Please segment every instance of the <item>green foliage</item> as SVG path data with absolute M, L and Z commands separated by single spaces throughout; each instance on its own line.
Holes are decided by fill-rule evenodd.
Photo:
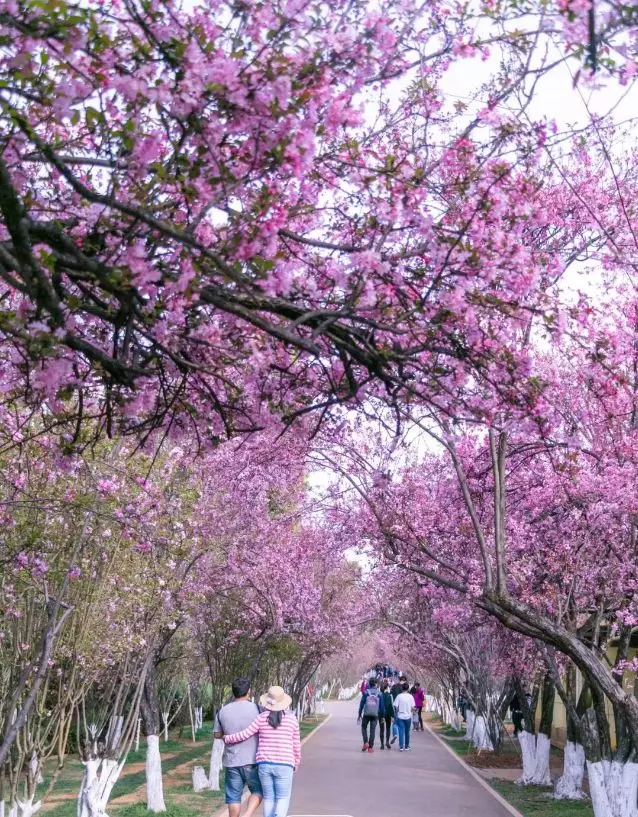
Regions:
M 590 801 L 572 801 L 556 800 L 552 798 L 550 790 L 536 786 L 519 786 L 512 782 L 500 779 L 489 780 L 491 786 L 526 817 L 593 817 L 593 811 Z

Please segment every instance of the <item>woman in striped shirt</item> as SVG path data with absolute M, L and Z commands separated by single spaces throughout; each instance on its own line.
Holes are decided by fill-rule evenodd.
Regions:
M 263 795 L 264 817 L 286 817 L 291 797 L 293 775 L 301 762 L 300 734 L 299 725 L 295 715 L 288 710 L 292 700 L 280 686 L 273 686 L 260 700 L 260 704 L 264 711 L 244 730 L 224 737 L 225 743 L 234 744 L 258 734 L 259 741 L 256 758 Z

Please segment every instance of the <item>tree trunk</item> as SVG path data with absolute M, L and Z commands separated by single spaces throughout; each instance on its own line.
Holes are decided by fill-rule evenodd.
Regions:
M 159 746 L 159 735 L 147 735 L 146 770 L 147 794 L 147 808 L 154 813 L 164 812 L 166 808 L 163 795 L 162 764 Z
M 466 730 L 465 739 L 473 741 L 474 730 L 475 726 L 475 714 L 469 707 L 466 711 Z
M 222 761 L 224 749 L 224 741 L 221 739 L 215 739 L 213 743 L 213 747 L 211 752 L 211 756 L 209 776 L 210 789 L 213 791 L 220 791 L 219 777 L 222 767 Z
M 579 743 L 568 740 L 564 749 L 564 759 L 563 774 L 558 780 L 556 784 L 554 795 L 555 799 L 563 799 L 576 800 L 583 799 L 585 795 L 582 788 L 585 766 L 585 756 L 583 746 Z
M 147 808 L 154 813 L 164 812 L 166 808 L 163 795 L 162 764 L 159 746 L 159 737 L 161 729 L 160 718 L 160 709 L 156 686 L 156 673 L 155 664 L 151 662 L 145 679 L 144 690 L 141 700 L 141 712 L 147 739 L 146 760 L 146 774 Z
M 599 760 L 594 762 L 587 760 L 587 766 L 590 794 L 595 817 L 637 817 L 638 813 L 637 803 L 638 793 L 638 763 L 632 762 L 623 763 L 618 761 Z
M 581 800 L 585 797 L 582 787 L 585 768 L 585 754 L 580 738 L 580 731 L 569 708 L 567 708 L 567 741 L 564 751 L 564 758 L 563 773 L 556 783 L 554 794 L 555 799 Z M 576 669 L 570 661 L 566 675 L 566 692 L 569 699 L 575 703 L 576 691 Z M 587 688 L 585 684 L 576 708 L 582 716 L 587 695 Z
M 473 744 L 476 749 L 480 751 L 493 751 L 493 745 L 490 738 L 486 719 L 484 715 L 480 714 L 475 717 L 473 733 Z
M 521 747 L 523 766 L 523 772 L 517 783 L 524 785 L 551 786 L 550 768 L 551 736 L 555 695 L 555 687 L 548 673 L 543 680 L 541 717 L 538 736 L 524 728 L 519 734 L 519 743 Z M 526 726 L 529 726 L 529 718 L 526 718 Z
M 77 817 L 108 817 L 106 809 L 112 790 L 120 775 L 123 765 L 110 758 L 96 758 L 84 762 L 85 769 L 77 804 Z
M 40 810 L 42 803 L 41 801 L 33 802 L 34 796 L 31 797 L 23 801 L 19 799 L 16 800 L 17 813 L 17 817 L 30 817 Z
M 206 775 L 204 768 L 200 766 L 195 766 L 192 771 L 192 778 L 193 790 L 196 792 L 202 792 L 208 790 L 210 787 L 209 780 Z

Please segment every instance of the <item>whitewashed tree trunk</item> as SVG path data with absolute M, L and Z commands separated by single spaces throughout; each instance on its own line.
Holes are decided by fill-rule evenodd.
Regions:
M 5 802 L 3 798 L 0 798 L 0 817 L 5 817 Z
M 158 735 L 148 735 L 147 740 L 146 762 L 147 808 L 152 812 L 157 813 L 166 811 L 163 793 L 162 766 Z
M 209 775 L 209 782 L 210 790 L 215 791 L 219 791 L 220 789 L 219 777 L 222 767 L 222 762 L 225 745 L 223 739 L 214 739 L 213 746 L 211 753 L 211 757 Z
M 465 739 L 469 740 L 473 740 L 473 737 L 476 717 L 474 712 L 468 709 L 466 712 L 466 728 Z
M 85 769 L 77 804 L 77 817 L 107 817 L 106 809 L 112 790 L 120 775 L 124 764 L 108 758 L 100 759 L 90 759 L 84 763 Z
M 557 799 L 579 800 L 585 797 L 582 787 L 585 767 L 585 756 L 583 747 L 579 744 L 568 740 L 564 750 L 564 763 L 562 776 L 558 779 L 555 787 L 554 796 Z
M 523 768 L 522 775 L 516 782 L 521 785 L 534 785 L 547 786 L 551 785 L 550 769 L 549 765 L 551 745 L 549 737 L 543 733 L 539 733 L 537 737 L 523 729 L 518 735 L 519 743 L 521 748 Z
M 42 803 L 41 801 L 33 802 L 34 797 L 32 797 L 24 801 L 16 798 L 17 817 L 30 817 L 40 810 Z
M 520 785 L 529 784 L 533 779 L 536 763 L 536 757 L 535 736 L 527 731 L 523 730 L 518 733 L 518 738 L 522 756 L 522 762 L 523 768 L 521 777 L 517 781 Z
M 536 742 L 536 759 L 533 784 L 544 786 L 551 786 L 550 765 L 550 760 L 551 742 L 549 737 L 545 734 L 541 732 L 537 735 Z
M 200 766 L 195 766 L 192 771 L 192 778 L 193 788 L 195 792 L 202 792 L 209 789 L 209 781 L 206 775 L 204 768 Z
M 593 809 L 595 817 L 637 817 L 638 813 L 637 801 L 638 795 L 638 763 L 626 763 L 603 761 L 593 762 L 587 761 L 589 786 Z
M 137 722 L 136 730 L 135 745 L 135 752 L 139 752 L 140 747 L 140 743 L 141 725 L 142 719 L 138 717 Z
M 114 714 L 111 718 L 107 735 L 107 745 L 110 747 L 118 747 L 121 739 L 124 720 L 124 716 L 115 716 Z
M 17 810 L 18 808 L 16 803 L 12 802 L 9 807 L 8 813 L 8 817 L 17 817 Z
M 29 764 L 29 768 L 31 779 L 35 780 L 36 784 L 41 784 L 45 781 L 41 773 L 39 761 L 37 754 L 34 749 Z
M 482 750 L 493 751 L 493 746 L 489 734 L 486 721 L 484 715 L 479 715 L 475 717 L 473 740 L 473 745 L 478 750 Z
M 203 708 L 204 707 L 200 706 L 196 708 L 196 729 L 201 729 L 203 726 Z

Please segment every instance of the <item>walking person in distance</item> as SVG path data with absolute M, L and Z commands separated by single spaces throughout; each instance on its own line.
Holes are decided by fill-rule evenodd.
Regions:
M 381 692 L 378 687 L 378 680 L 373 676 L 369 681 L 368 689 L 362 694 L 359 707 L 358 720 L 361 724 L 363 743 L 362 751 L 373 752 L 377 722 L 385 716 L 384 701 Z
M 398 696 L 403 692 L 403 684 L 407 682 L 407 677 L 404 675 L 400 675 L 395 681 L 390 690 L 393 701 L 393 714 L 394 712 L 394 702 Z M 395 715 L 393 726 L 393 736 L 391 741 L 391 745 L 395 743 L 399 736 L 398 725 Z
M 424 732 L 424 727 L 422 715 L 425 699 L 425 693 L 419 682 L 415 682 L 413 687 L 410 691 L 414 699 L 415 703 L 417 718 L 417 723 L 414 728 Z
M 273 686 L 260 699 L 260 704 L 264 711 L 246 728 L 239 732 L 225 736 L 225 743 L 233 745 L 249 739 L 257 734 L 259 740 L 256 758 L 263 795 L 264 817 L 287 817 L 292 791 L 293 775 L 299 766 L 301 759 L 300 732 L 298 720 L 289 709 L 292 700 L 280 686 Z
M 398 728 L 398 732 L 400 751 L 410 751 L 410 736 L 412 721 L 412 713 L 415 706 L 415 702 L 413 697 L 409 691 L 409 686 L 407 680 L 403 685 L 403 690 L 396 698 L 394 702 L 394 707 L 396 715 L 395 722 Z
M 387 749 L 391 749 L 391 742 L 390 742 L 392 723 L 394 710 L 393 705 L 393 700 L 388 680 L 384 679 L 381 685 L 381 694 L 383 699 L 384 715 L 379 715 L 380 738 L 381 750 Z
M 252 817 L 261 803 L 262 791 L 256 758 L 258 746 L 258 741 L 256 736 L 236 745 L 226 745 L 222 761 L 225 783 L 225 801 L 228 807 L 229 817 L 239 817 L 244 788 L 248 787 L 250 796 L 244 817 Z M 236 678 L 232 684 L 233 700 L 221 708 L 216 717 L 214 727 L 214 738 L 219 739 L 242 730 L 249 726 L 259 714 L 259 707 L 250 701 L 251 689 L 247 678 Z

